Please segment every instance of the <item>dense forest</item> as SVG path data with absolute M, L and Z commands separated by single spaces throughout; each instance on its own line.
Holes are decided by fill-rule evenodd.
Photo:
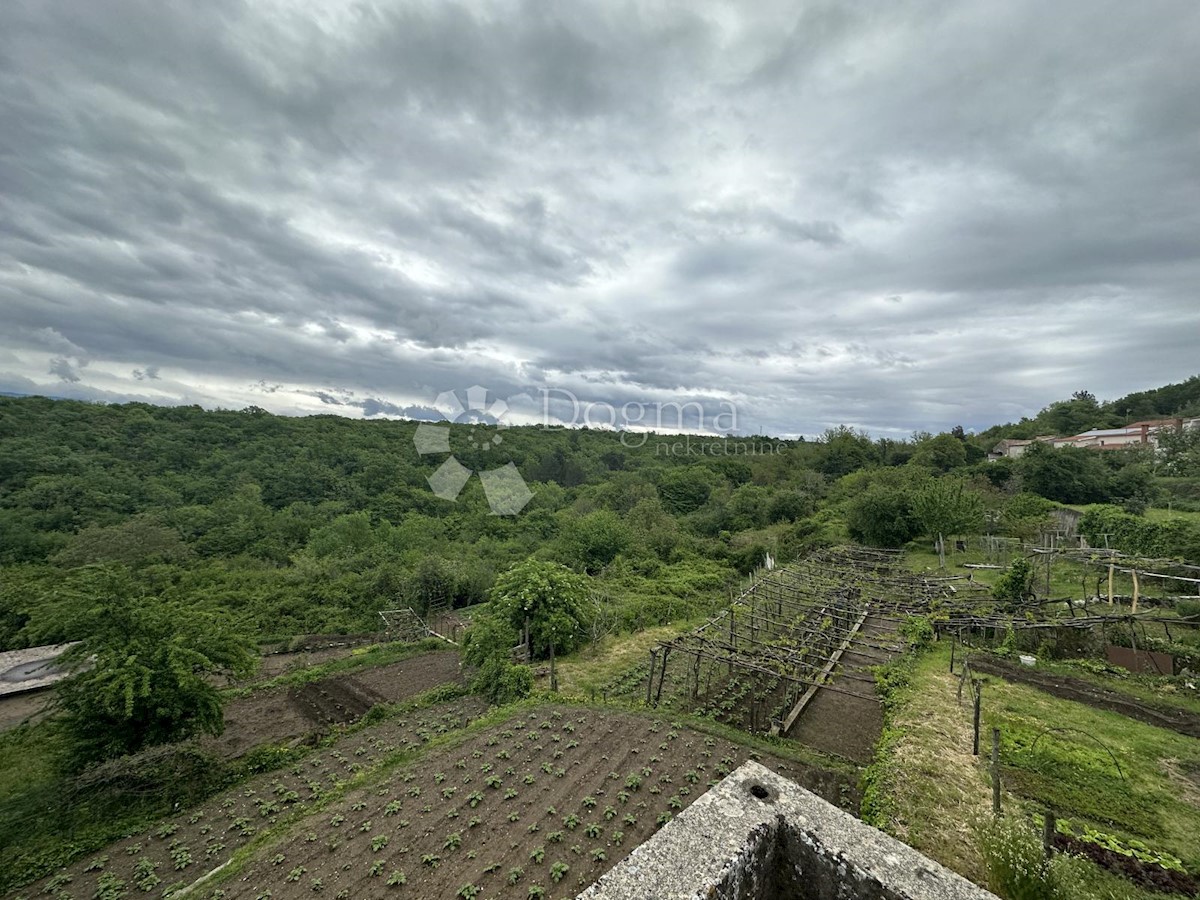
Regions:
M 263 641 L 314 632 L 375 630 L 380 609 L 442 601 L 461 607 L 486 600 L 499 574 L 529 557 L 561 563 L 587 577 L 594 601 L 614 629 L 633 628 L 706 611 L 769 553 L 783 563 L 809 548 L 851 539 L 892 546 L 945 531 L 1035 534 L 1051 503 L 1111 503 L 1136 516 L 1161 498 L 1168 482 L 1178 509 L 1196 500 L 1196 470 L 1173 470 L 1181 478 L 1161 479 L 1162 460 L 1143 452 L 1099 453 L 1038 447 L 1020 460 L 986 461 L 993 435 L 916 434 L 909 441 L 878 440 L 842 427 L 811 441 L 693 437 L 691 454 L 667 437 L 623 441 L 618 432 L 506 427 L 500 446 L 478 439 L 479 425 L 453 425 L 449 446 L 462 465 L 479 472 L 512 461 L 534 493 L 519 516 L 492 515 L 478 477 L 453 502 L 434 495 L 427 480 L 447 455 L 421 456 L 413 446 L 417 422 L 274 416 L 261 410 L 206 411 L 194 406 L 100 405 L 31 397 L 0 400 L 0 650 L 74 638 L 74 617 L 57 614 L 60 604 L 103 592 L 116 576 L 136 593 L 207 611 Z M 1200 394 L 1200 378 L 1135 397 L 1158 413 L 1192 412 Z M 1182 556 L 1195 552 L 1186 533 L 1162 548 Z M 1064 404 L 1053 404 L 1033 421 L 1042 431 Z

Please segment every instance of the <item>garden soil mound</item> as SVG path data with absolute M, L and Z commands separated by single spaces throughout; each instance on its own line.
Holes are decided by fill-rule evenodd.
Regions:
M 1034 668 L 1018 665 L 994 656 L 972 653 L 969 659 L 969 666 L 976 671 L 1001 677 L 1009 681 L 1030 685 L 1059 698 L 1075 701 L 1099 709 L 1112 711 L 1153 726 L 1168 729 L 1187 736 L 1200 737 L 1200 715 L 1165 705 L 1152 705 L 1079 678 L 1042 672 Z

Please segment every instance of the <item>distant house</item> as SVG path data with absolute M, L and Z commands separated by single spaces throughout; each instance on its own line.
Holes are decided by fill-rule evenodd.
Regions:
M 1071 436 L 1039 436 L 1031 440 L 1011 439 L 1002 440 L 988 453 L 988 459 L 1018 458 L 1024 454 L 1029 446 L 1035 443 L 1047 443 L 1056 448 L 1071 447 L 1107 451 L 1143 446 L 1153 447 L 1157 445 L 1157 436 L 1164 429 L 1188 430 L 1200 427 L 1200 417 L 1176 418 L 1139 421 L 1123 427 L 1111 429 L 1095 429 Z
M 994 460 L 1004 458 L 1017 458 L 1024 454 L 1026 448 L 1034 442 L 1031 440 L 1006 439 L 1001 441 L 988 453 L 988 460 Z
M 1122 449 L 1130 447 L 1157 445 L 1157 434 L 1164 429 L 1179 429 L 1184 427 L 1184 420 L 1180 418 L 1140 421 L 1117 429 L 1097 429 L 1085 432 L 1072 438 L 1076 446 L 1103 450 Z
M 1028 440 L 1020 439 L 1003 439 L 988 453 L 988 460 L 994 460 L 1004 458 L 1018 458 L 1024 454 L 1028 447 L 1036 443 L 1050 443 L 1057 439 L 1051 436 L 1040 436 Z

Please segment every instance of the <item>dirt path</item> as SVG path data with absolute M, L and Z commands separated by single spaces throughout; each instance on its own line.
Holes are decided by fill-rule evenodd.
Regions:
M 969 656 L 969 665 L 976 671 L 1001 677 L 1008 681 L 1030 685 L 1053 696 L 1082 703 L 1095 708 L 1115 712 L 1151 725 L 1175 731 L 1186 736 L 1200 737 L 1200 715 L 1167 706 L 1155 706 L 1079 678 L 1042 672 L 1034 668 L 1014 664 L 1000 658 L 975 652 Z
M 855 640 L 842 656 L 832 686 L 840 690 L 818 690 L 788 734 L 790 738 L 819 750 L 838 755 L 864 765 L 871 763 L 876 743 L 882 734 L 883 716 L 870 668 L 885 663 L 893 654 L 868 646 L 867 642 L 885 644 L 890 642 L 891 627 L 882 620 L 869 615 Z

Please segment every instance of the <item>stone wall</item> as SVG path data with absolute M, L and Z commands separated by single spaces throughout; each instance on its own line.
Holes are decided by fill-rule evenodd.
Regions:
M 747 762 L 700 798 L 592 886 L 579 895 L 579 900 L 901 900 L 996 900 L 995 896 L 757 763 Z

